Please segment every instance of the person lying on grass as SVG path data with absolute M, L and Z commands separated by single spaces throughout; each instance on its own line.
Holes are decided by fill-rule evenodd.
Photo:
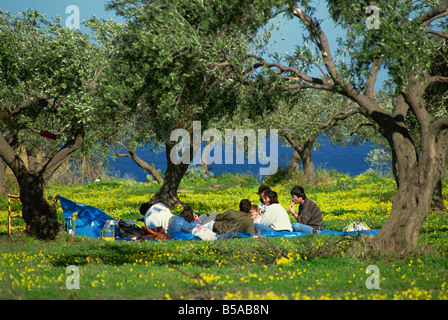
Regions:
M 197 226 L 202 224 L 202 223 L 195 221 L 195 216 L 194 212 L 190 206 L 185 206 L 181 214 L 177 216 L 172 214 L 170 210 L 165 204 L 161 203 L 156 203 L 150 207 L 148 203 L 143 203 L 140 208 L 140 213 L 144 216 L 143 220 L 147 228 L 151 229 L 155 229 L 158 227 L 163 227 L 168 233 L 185 231 L 189 232 Z
M 278 203 L 278 196 L 276 192 L 272 190 L 268 190 L 263 193 L 263 198 L 266 209 L 259 222 L 255 224 L 255 228 L 262 232 L 283 231 L 287 231 L 292 232 L 292 227 L 289 218 L 288 214 L 284 208 Z
M 163 203 L 157 203 L 151 206 L 147 203 L 143 203 L 139 209 L 140 213 L 144 216 L 143 220 L 146 227 L 150 229 L 154 229 L 158 227 L 162 227 L 166 230 L 168 230 L 170 220 L 174 216 L 168 207 Z
M 170 223 L 169 221 L 168 233 L 179 232 L 183 231 L 190 232 L 197 226 L 202 225 L 202 223 L 195 220 L 195 217 L 198 217 L 194 213 L 193 209 L 188 205 L 186 205 L 183 209 L 183 210 L 178 216 L 174 216 L 172 217 Z
M 254 223 L 252 219 L 249 214 L 252 204 L 248 199 L 244 199 L 240 201 L 239 207 L 239 211 L 232 209 L 226 211 L 217 215 L 216 215 L 215 219 L 208 223 L 203 225 L 208 228 L 214 232 L 220 234 L 224 234 L 235 231 L 244 231 L 255 234 Z

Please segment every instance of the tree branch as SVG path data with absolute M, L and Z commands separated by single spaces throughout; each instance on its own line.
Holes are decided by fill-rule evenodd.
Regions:
M 42 172 L 45 183 L 49 180 L 54 173 L 60 166 L 63 162 L 79 149 L 83 146 L 84 138 L 85 133 L 83 128 L 79 128 L 74 134 L 74 138 L 70 140 L 52 157 L 48 161 L 44 163 L 39 171 Z
M 29 173 L 23 161 L 11 146 L 6 140 L 3 134 L 0 134 L 0 156 L 10 168 L 13 172 L 16 178 L 20 179 L 23 173 Z
M 255 59 L 259 61 L 257 63 L 247 70 L 246 70 L 245 74 L 253 71 L 259 67 L 264 66 L 265 66 L 270 69 L 273 68 L 277 68 L 281 71 L 277 74 L 285 73 L 288 72 L 294 74 L 299 77 L 302 81 L 312 82 L 312 77 L 307 76 L 306 74 L 302 72 L 298 69 L 294 67 L 288 66 L 283 65 L 279 63 L 270 63 L 266 61 L 261 57 L 257 55 L 251 54 L 247 56 Z
M 426 29 L 422 32 L 425 33 L 429 33 L 434 34 L 438 36 L 443 38 L 448 39 L 448 34 L 446 34 L 433 30 L 429 29 Z
M 394 111 L 391 116 L 395 119 L 395 121 L 403 122 L 405 121 L 405 117 L 409 109 L 409 106 L 402 95 L 401 94 L 393 98 L 393 105 L 395 106 Z M 400 86 L 400 91 L 402 91 L 402 86 Z
M 360 124 L 349 133 L 350 137 L 351 136 L 361 129 L 362 127 L 367 126 L 373 126 L 373 124 L 371 123 L 362 123 Z
M 441 4 L 427 12 L 421 15 L 417 20 L 418 23 L 423 26 L 427 26 L 433 21 L 440 18 L 448 15 L 447 8 L 448 10 L 448 0 L 444 0 Z
M 440 133 L 443 129 L 444 130 L 448 129 L 448 116 L 446 116 L 444 117 L 433 121 L 430 127 L 433 132 L 435 132 L 436 135 Z
M 303 152 L 303 148 L 299 145 L 298 141 L 293 138 L 289 133 L 287 129 L 282 129 L 281 131 L 280 129 L 280 134 L 287 140 L 296 151 L 300 153 Z
M 322 55 L 325 66 L 333 80 L 336 82 L 344 83 L 337 73 L 337 69 L 331 54 L 328 40 L 325 34 L 321 28 L 318 22 L 313 19 L 303 11 L 295 4 L 293 10 L 293 14 L 301 20 L 302 20 L 312 36 L 312 39 L 319 49 Z M 317 35 L 318 39 L 315 39 Z
M 162 184 L 164 180 L 163 179 L 163 178 L 155 168 L 155 167 L 145 161 L 137 156 L 136 152 L 136 147 L 129 147 L 125 146 L 122 142 L 118 142 L 121 146 L 127 150 L 128 150 L 129 154 L 119 154 L 115 147 L 112 143 L 112 148 L 114 152 L 117 157 L 126 157 L 130 158 L 140 167 L 145 170 L 148 170 L 153 177 L 155 178 L 158 183 Z
M 435 16 L 432 18 L 428 20 L 423 23 L 422 24 L 423 27 L 430 25 L 432 22 L 443 17 L 448 16 L 448 11 L 447 11 L 445 12 L 444 12 Z
M 90 92 L 95 92 L 97 88 L 97 86 L 98 80 L 100 76 L 107 67 L 108 66 L 104 66 L 96 70 L 94 74 L 93 79 L 90 90 L 92 91 Z
M 369 72 L 369 76 L 366 82 L 365 89 L 365 95 L 371 99 L 375 99 L 375 95 L 374 88 L 377 78 L 380 68 L 381 63 L 377 60 L 375 59 L 372 64 Z
M 258 62 L 246 70 L 243 74 L 247 74 L 252 72 L 261 66 L 265 66 L 270 69 L 273 68 L 278 68 L 278 71 L 273 71 L 275 75 L 280 75 L 284 73 L 288 73 L 294 75 L 294 77 L 290 76 L 283 77 L 285 79 L 294 81 L 302 84 L 297 83 L 283 86 L 285 90 L 289 90 L 307 88 L 311 88 L 322 89 L 330 91 L 334 89 L 334 82 L 330 80 L 326 79 L 318 79 L 307 75 L 298 69 L 294 67 L 288 66 L 283 65 L 279 63 L 271 63 L 266 61 L 261 57 L 257 55 L 251 54 L 247 56 L 258 60 Z
M 283 76 L 287 80 L 292 81 L 283 85 L 284 90 L 297 90 L 310 88 L 323 90 L 337 92 L 349 98 L 358 104 L 360 112 L 369 118 L 377 120 L 384 125 L 388 120 L 390 114 L 386 114 L 379 106 L 372 93 L 368 95 L 359 92 L 342 78 L 338 75 L 337 68 L 331 54 L 328 39 L 317 21 L 313 19 L 295 4 L 293 5 L 293 14 L 303 22 L 311 36 L 311 40 L 315 43 L 322 56 L 325 67 L 331 77 L 328 79 L 317 79 L 309 76 L 298 69 L 290 66 L 285 66 L 278 63 L 269 63 L 258 56 L 250 55 L 259 61 L 245 72 L 245 74 L 252 72 L 260 66 L 265 66 L 268 68 L 278 68 L 277 74 L 290 73 L 287 77 Z M 379 70 L 379 62 L 374 62 L 371 69 L 367 88 L 370 93 L 373 90 Z
M 114 144 L 112 142 L 111 146 L 114 152 L 117 157 L 126 157 L 131 158 L 130 154 L 118 153 L 118 151 L 116 149 Z M 118 144 L 119 144 L 127 150 L 129 151 L 129 150 L 123 143 L 119 142 Z
M 302 57 L 299 57 L 297 56 L 293 58 L 298 59 L 314 65 L 318 68 L 321 73 L 323 78 L 326 78 L 327 76 L 322 68 L 317 62 L 313 61 L 311 61 Z
M 284 85 L 283 87 L 285 91 L 293 90 L 310 89 L 317 89 L 321 90 L 332 91 L 334 87 L 333 86 L 318 84 L 320 83 L 305 83 L 301 84 L 292 84 Z
M 269 20 L 284 12 L 288 11 L 288 8 L 284 8 L 279 10 L 278 10 L 275 12 L 267 19 L 265 20 Z
M 344 120 L 353 115 L 359 113 L 358 109 L 352 107 L 352 103 L 347 103 L 349 104 L 345 107 L 337 111 L 332 115 L 329 117 L 325 123 L 316 123 L 318 122 L 314 123 L 319 126 L 321 130 L 323 130 L 331 128 L 337 124 L 337 122 Z M 353 111 L 349 112 L 351 109 L 353 109 Z
M 432 76 L 428 78 L 427 86 L 434 83 L 448 83 L 448 77 L 442 76 Z
M 12 110 L 4 116 L 0 117 L 0 118 L 9 117 L 7 118 L 12 117 L 19 114 L 31 106 L 42 102 L 49 103 L 50 103 L 50 99 L 54 104 L 55 99 L 51 97 L 47 96 L 42 96 L 42 97 L 30 100 L 29 98 L 25 100 L 18 106 L 13 110 Z

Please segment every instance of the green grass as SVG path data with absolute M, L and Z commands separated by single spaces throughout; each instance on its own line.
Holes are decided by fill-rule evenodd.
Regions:
M 229 239 L 214 241 L 113 242 L 62 234 L 54 241 L 40 241 L 15 232 L 11 237 L 6 232 L 7 201 L 2 200 L 0 210 L 0 299 L 266 299 L 448 299 L 447 214 L 440 212 L 431 212 L 421 232 L 419 242 L 420 248 L 403 256 L 367 251 L 364 245 L 368 239 L 364 237 L 323 236 L 311 235 L 298 238 L 273 238 Z M 341 175 L 332 175 L 315 188 L 307 188 L 307 194 L 323 207 L 325 224 L 328 229 L 339 230 L 349 222 L 360 218 L 374 228 L 380 227 L 387 218 L 394 192 L 394 183 L 386 178 L 375 176 L 348 177 Z M 47 191 L 49 196 L 56 192 L 70 199 L 98 207 L 117 218 L 134 219 L 139 217 L 138 206 L 158 190 L 158 186 L 121 180 L 111 180 L 85 185 L 63 186 L 53 185 Z M 236 207 L 240 199 L 247 198 L 255 202 L 258 185 L 252 177 L 226 175 L 212 178 L 208 181 L 184 181 L 179 189 L 185 190 L 180 195 L 181 199 L 194 207 L 197 213 L 216 211 Z M 280 203 L 286 207 L 289 202 L 289 190 L 297 181 L 297 176 L 287 180 L 282 179 L 270 184 L 281 194 Z M 80 289 L 67 289 L 66 282 L 72 274 L 67 272 L 67 267 L 73 265 L 78 267 Z M 379 289 L 368 289 L 365 283 L 372 283 L 371 273 L 365 273 L 370 264 L 379 268 Z M 62 211 L 58 205 L 58 214 L 62 222 Z M 16 225 L 24 224 L 17 219 Z

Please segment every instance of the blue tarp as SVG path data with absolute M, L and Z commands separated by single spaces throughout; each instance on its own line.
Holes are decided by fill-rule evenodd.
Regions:
M 67 225 L 69 224 L 69 220 L 73 215 L 76 211 L 77 213 L 75 235 L 84 235 L 90 237 L 96 238 L 100 237 L 102 228 L 107 220 L 115 220 L 100 209 L 79 203 L 72 201 L 61 196 L 59 196 L 59 199 Z
M 376 235 L 380 230 L 372 230 L 352 231 L 348 232 L 340 231 L 326 230 L 322 230 L 320 234 L 325 235 L 339 235 L 343 236 L 348 235 L 355 236 L 357 235 L 372 236 Z M 278 231 L 276 232 L 262 232 L 256 235 L 262 237 L 276 237 L 291 238 L 309 235 L 308 233 L 298 232 Z M 168 240 L 202 240 L 198 237 L 189 232 L 175 232 L 170 234 L 174 237 Z M 233 232 L 222 235 L 217 235 L 217 239 L 234 238 L 249 238 L 254 236 L 244 231 L 236 231 L 238 232 Z M 153 239 L 144 239 L 148 240 L 159 241 Z
M 100 209 L 72 201 L 60 196 L 59 199 L 67 225 L 74 212 L 78 212 L 75 233 L 75 235 L 85 235 L 89 237 L 98 238 L 104 225 L 107 220 L 115 220 Z M 342 231 L 322 230 L 320 234 L 325 235 L 376 235 L 379 230 L 367 230 L 346 232 Z M 278 231 L 276 232 L 262 232 L 257 236 L 292 238 L 307 235 L 307 233 L 297 232 Z M 174 232 L 170 234 L 174 237 L 168 240 L 201 240 L 199 237 L 195 236 L 190 232 Z M 249 233 L 242 231 L 239 231 L 217 236 L 218 239 L 230 238 L 249 238 L 253 236 Z M 129 240 L 127 239 L 118 239 L 121 240 Z

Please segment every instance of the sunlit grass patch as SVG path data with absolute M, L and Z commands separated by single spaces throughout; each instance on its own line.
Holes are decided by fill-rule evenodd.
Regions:
M 7 201 L 0 200 L 0 299 L 254 299 L 258 300 L 297 299 L 447 299 L 448 258 L 447 214 L 440 212 L 431 212 L 422 229 L 419 240 L 421 248 L 404 256 L 384 254 L 367 250 L 365 246 L 370 237 L 309 235 L 297 238 L 272 238 L 228 239 L 216 241 L 173 241 L 113 242 L 68 235 L 62 232 L 55 241 L 42 241 L 30 238 L 16 232 L 11 237 L 7 235 Z M 314 188 L 306 187 L 307 195 L 321 207 L 327 229 L 340 230 L 352 221 L 362 220 L 372 228 L 381 228 L 389 215 L 395 188 L 395 181 L 378 176 L 364 175 L 352 177 L 339 174 L 327 177 L 327 182 Z M 148 201 L 158 189 L 158 185 L 119 180 L 109 180 L 83 185 L 52 185 L 46 191 L 50 199 L 55 192 L 72 200 L 99 208 L 117 219 L 135 219 L 141 216 L 138 210 L 141 203 Z M 193 206 L 197 213 L 221 212 L 231 208 L 237 209 L 240 200 L 246 198 L 259 204 L 259 197 L 256 193 L 259 185 L 254 179 L 233 178 L 227 174 L 222 180 L 217 176 L 213 182 L 182 182 L 181 188 L 192 191 L 179 194 L 181 200 Z M 290 203 L 289 190 L 298 182 L 290 178 L 270 185 L 279 193 L 280 202 L 286 209 Z M 67 266 L 77 266 L 80 272 L 80 290 L 70 290 L 66 288 Z M 366 271 L 370 265 L 379 267 L 379 289 L 368 289 L 366 285 L 371 275 Z M 62 210 L 58 204 L 58 217 L 63 224 Z M 20 204 L 16 202 L 14 209 L 20 211 Z M 16 225 L 24 224 L 22 219 L 17 219 Z

